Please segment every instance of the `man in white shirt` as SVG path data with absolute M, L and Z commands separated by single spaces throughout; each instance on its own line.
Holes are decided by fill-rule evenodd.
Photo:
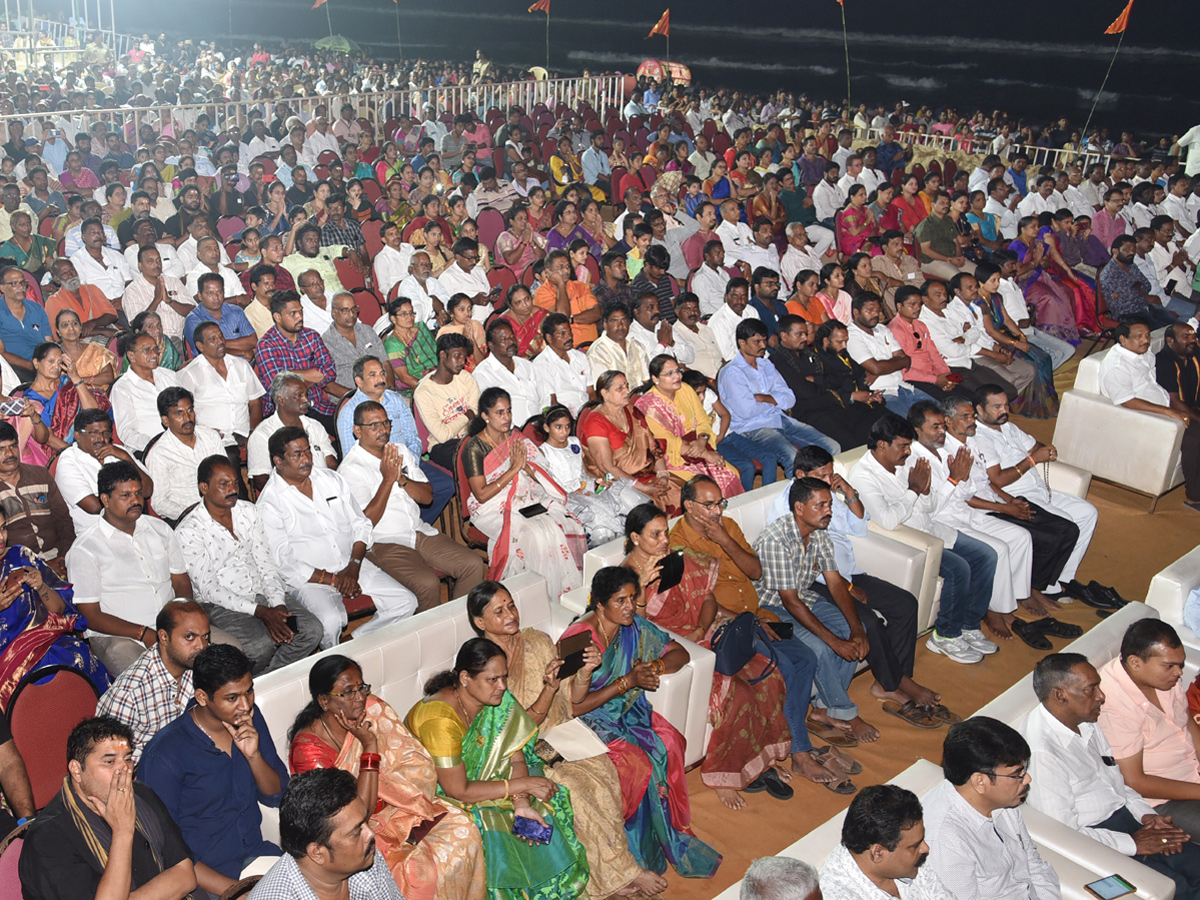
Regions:
M 1008 202 L 1010 194 L 1010 187 L 1003 177 L 990 179 L 987 188 L 989 198 L 983 210 L 996 216 L 1000 235 L 1007 241 L 1012 241 L 1017 237 L 1019 217 L 1013 205 Z
M 150 310 L 158 315 L 163 327 L 163 333 L 176 344 L 176 348 L 182 355 L 184 329 L 186 318 L 195 308 L 196 304 L 180 280 L 164 271 L 164 264 L 158 245 L 151 243 L 139 248 L 136 259 L 138 272 L 126 288 L 122 302 L 122 309 L 131 322 L 141 311 Z
M 392 288 L 409 276 L 411 259 L 414 249 L 412 245 L 402 241 L 400 228 L 393 222 L 387 222 L 381 229 L 380 236 L 384 245 L 374 259 L 374 268 L 376 288 L 380 297 L 386 300 Z
M 199 280 L 202 275 L 212 272 L 221 276 L 225 302 L 243 306 L 248 299 L 246 292 L 237 273 L 221 262 L 220 255 L 222 249 L 219 241 L 211 236 L 205 236 L 197 243 L 197 263 L 188 273 L 184 282 L 185 293 L 188 298 L 198 298 L 200 291 Z
M 199 263 L 199 241 L 205 237 L 212 236 L 208 221 L 205 217 L 198 215 L 191 219 L 188 225 L 188 237 L 177 245 L 177 262 L 180 269 L 184 274 L 179 276 L 182 280 Z M 218 242 L 219 264 L 227 268 L 232 264 L 223 245 Z
M 171 243 L 156 240 L 158 233 L 153 224 L 145 219 L 134 228 L 134 241 L 122 251 L 130 271 L 135 273 L 139 268 L 139 256 L 141 248 L 147 245 L 153 245 L 158 249 L 162 263 L 163 272 L 171 276 L 181 279 L 187 274 L 179 262 L 176 249 Z
M 1195 125 L 1183 135 L 1177 138 L 1172 147 L 1170 152 L 1175 155 L 1180 150 L 1187 148 L 1185 167 L 1185 174 L 1190 177 L 1200 176 L 1200 125 Z
M 1114 752 L 1097 723 L 1105 698 L 1099 673 L 1081 653 L 1056 653 L 1042 658 L 1035 667 L 1032 686 L 1040 704 L 1029 713 L 1022 731 L 1031 751 L 1029 770 L 1031 777 L 1028 805 L 1102 844 L 1134 859 L 1175 880 L 1178 897 L 1200 896 L 1200 848 L 1168 818 L 1159 814 L 1139 793 L 1124 783 L 1120 768 L 1113 763 Z
M 823 179 L 814 188 L 812 194 L 815 213 L 818 221 L 827 228 L 834 228 L 834 216 L 845 205 L 846 196 L 841 190 L 839 186 L 840 167 L 831 162 L 825 166 Z
M 752 273 L 760 268 L 768 269 L 779 277 L 781 273 L 780 254 L 774 242 L 773 223 L 765 217 L 759 217 L 753 221 L 752 233 L 753 239 L 751 244 L 741 249 L 739 255 L 740 261 L 745 263 Z
M 253 675 L 269 672 L 306 657 L 315 650 L 322 636 L 321 626 L 314 616 L 298 603 L 286 606 L 285 589 L 269 550 L 263 525 L 256 507 L 246 500 L 239 500 L 240 475 L 225 455 L 212 455 L 199 462 L 196 475 L 202 500 L 179 524 L 175 534 L 197 599 L 212 622 L 236 638 L 253 664 Z
M 489 387 L 499 387 L 507 391 L 511 399 L 513 427 L 519 429 L 531 418 L 541 412 L 545 405 L 543 387 L 538 384 L 531 362 L 518 355 L 518 343 L 510 323 L 504 319 L 497 319 L 487 327 L 486 338 L 489 355 L 474 368 L 473 374 L 481 393 Z
M 549 404 L 561 404 L 567 407 L 573 417 L 578 417 L 579 411 L 594 395 L 594 378 L 586 354 L 574 349 L 574 338 L 569 319 L 565 314 L 551 313 L 542 321 L 541 332 L 546 346 L 532 361 L 533 371 Z
M 749 226 L 740 220 L 741 212 L 739 205 L 735 200 L 729 199 L 722 202 L 719 209 L 722 220 L 716 229 L 716 235 L 722 242 L 725 248 L 727 261 L 732 264 L 740 260 L 740 253 L 743 248 L 751 246 L 754 242 L 753 233 Z
M 1174 407 L 1170 394 L 1156 382 L 1154 356 L 1150 352 L 1150 333 L 1148 325 L 1137 319 L 1122 319 L 1116 330 L 1118 344 L 1109 350 L 1101 364 L 1100 379 L 1100 392 L 1113 403 L 1130 409 L 1175 419 L 1183 424 L 1184 430 L 1181 452 L 1186 496 L 1185 505 L 1200 512 L 1200 424 L 1193 421 L 1189 413 Z
M 155 512 L 171 524 L 176 524 L 186 510 L 200 499 L 195 474 L 200 462 L 211 455 L 224 455 L 224 443 L 216 431 L 196 424 L 193 394 L 183 387 L 173 386 L 165 389 L 157 396 L 157 407 L 165 431 L 145 453 L 147 468 L 154 480 L 157 488 L 154 500 Z
M 1167 195 L 1160 206 L 1162 214 L 1171 216 L 1175 223 L 1176 233 L 1180 235 L 1180 240 L 1185 240 L 1197 230 L 1197 223 L 1195 215 L 1189 207 L 1188 202 L 1192 189 L 1192 184 L 1188 177 L 1181 173 L 1177 173 L 1169 179 Z
M 633 321 L 630 326 L 629 337 L 640 344 L 649 360 L 661 354 L 671 355 L 684 365 L 690 365 L 694 359 L 694 353 L 690 344 L 680 342 L 675 338 L 673 325 L 661 319 L 657 295 L 650 291 L 644 291 L 635 298 L 633 312 Z
M 226 354 L 225 338 L 216 322 L 202 322 L 196 328 L 193 335 L 199 355 L 179 372 L 179 382 L 194 395 L 197 424 L 217 431 L 225 446 L 232 449 L 245 443 L 253 429 L 262 419 L 261 397 L 266 393 L 252 367 L 242 357 Z
M 694 174 L 703 181 L 707 179 L 711 173 L 711 169 L 716 160 L 715 154 L 710 150 L 708 137 L 700 132 L 700 128 L 693 128 L 696 132 L 695 143 L 695 149 L 689 157 L 689 161 L 694 167 Z
M 162 432 L 163 425 L 158 412 L 157 399 L 160 391 L 179 384 L 177 373 L 159 366 L 160 358 L 153 336 L 142 334 L 131 342 L 125 355 L 131 366 L 113 385 L 110 394 L 116 432 L 123 445 L 140 457 L 152 437 Z
M 303 148 L 302 161 L 315 168 L 319 163 L 319 158 L 322 153 L 328 151 L 340 158 L 340 150 L 337 139 L 328 129 L 328 120 L 323 116 L 317 116 L 313 121 L 315 129 L 312 134 L 308 135 Z
M 374 537 L 371 523 L 354 500 L 347 482 L 331 470 L 314 466 L 308 438 L 302 429 L 288 426 L 272 434 L 268 447 L 274 470 L 256 501 L 274 560 L 285 585 L 320 622 L 323 630 L 321 649 L 337 645 L 349 616 L 343 599 L 352 601 L 364 592 L 374 601 L 375 616 L 353 632 L 357 636 L 369 634 L 390 623 L 411 616 L 417 609 L 417 597 L 364 557 Z
M 895 785 L 882 784 L 864 787 L 852 800 L 843 823 L 841 840 L 831 853 L 819 872 L 822 895 L 829 900 L 886 900 L 898 897 L 908 900 L 954 900 L 933 869 L 924 865 L 930 849 L 925 840 L 922 805 L 914 793 Z
M 790 222 L 786 228 L 788 246 L 780 261 L 780 272 L 785 292 L 789 294 L 793 293 L 795 280 L 800 271 L 810 270 L 819 274 L 822 266 L 821 252 L 809 242 L 806 228 L 801 222 Z
M 723 360 L 727 362 L 735 358 L 738 354 L 736 335 L 737 325 L 748 319 L 760 319 L 759 313 L 749 304 L 749 283 L 745 278 L 738 277 L 729 280 L 726 285 L 723 305 L 709 318 L 708 325 L 713 333 Z
M 153 491 L 153 480 L 126 449 L 112 445 L 113 428 L 111 420 L 106 412 L 96 409 L 83 409 L 77 414 L 74 424 L 75 442 L 67 447 L 58 457 L 54 474 L 55 482 L 69 508 L 76 534 L 80 536 L 100 519 L 103 508 L 97 495 L 97 480 L 102 464 L 123 460 L 138 466 L 143 481 L 143 496 L 149 499 Z
M 944 780 L 923 797 L 924 820 L 930 853 L 927 863 L 957 900 L 1062 900 L 1059 879 L 1053 868 L 1041 858 L 1021 816 L 1020 806 L 1028 794 L 1030 747 L 1015 729 L 994 719 L 978 716 L 950 726 L 943 747 Z
M 471 297 L 473 305 L 472 318 L 482 323 L 488 319 L 494 310 L 494 302 L 502 297 L 498 288 L 494 290 L 488 281 L 486 272 L 479 264 L 479 245 L 474 239 L 464 237 L 457 240 L 453 245 L 454 261 L 443 270 L 438 277 L 438 283 L 447 294 L 447 298 L 457 293 L 464 293 Z
M 68 576 L 75 589 L 75 603 L 90 625 L 87 637 L 92 650 L 113 676 L 119 675 L 157 642 L 156 621 L 159 610 L 173 598 L 192 599 L 192 588 L 176 538 L 168 525 L 159 519 L 143 515 L 145 502 L 139 470 L 126 459 L 104 465 L 98 477 L 97 493 L 104 510 L 98 522 L 76 540 L 66 555 Z M 213 642 L 238 644 L 227 634 L 213 627 L 211 638 Z
M 722 355 L 714 333 L 708 325 L 700 321 L 701 313 L 700 303 L 696 294 L 684 291 L 676 299 L 675 304 L 677 323 L 672 329 L 676 344 L 688 344 L 692 350 L 693 358 L 687 365 L 689 369 L 697 370 L 710 379 L 715 379 L 722 362 Z
M 1155 215 L 1151 221 L 1150 227 L 1154 234 L 1154 243 L 1150 251 L 1150 258 L 1154 265 L 1159 282 L 1170 297 L 1170 308 L 1184 321 L 1196 314 L 1196 305 L 1192 297 L 1192 281 L 1195 276 L 1195 262 L 1190 258 L 1188 253 L 1175 239 L 1175 222 L 1169 215 Z
M 704 246 L 704 261 L 692 276 L 691 289 L 697 296 L 702 316 L 713 316 L 724 304 L 725 292 L 731 276 L 725 267 L 726 251 L 725 246 L 720 239 L 711 239 Z
M 1011 350 L 1001 345 L 988 335 L 984 326 L 983 315 L 976 303 L 979 297 L 978 281 L 975 276 L 961 271 L 950 280 L 949 287 L 951 298 L 946 308 L 946 314 L 952 318 L 957 318 L 966 325 L 972 363 L 992 372 L 1001 379 L 1006 388 L 1011 385 L 1015 391 L 1014 397 L 1024 393 L 1037 375 L 1033 364 L 1026 360 L 1015 358 Z M 941 346 L 935 334 L 935 342 L 940 352 Z
M 444 313 L 444 305 L 455 292 L 442 285 L 440 280 L 432 275 L 432 266 L 428 252 L 418 249 L 411 254 L 407 270 L 409 274 L 399 285 L 396 296 L 407 298 L 412 301 L 416 321 L 425 323 L 436 332 L 438 314 Z M 378 331 L 380 323 L 391 322 L 385 317 L 381 317 L 376 327 Z
M 843 198 L 848 197 L 850 188 L 861 183 L 867 190 L 868 194 L 874 189 L 864 176 L 862 156 L 855 154 L 848 154 L 844 160 L 839 162 L 845 172 L 838 181 L 837 188 L 839 193 Z
M 322 335 L 333 326 L 332 309 L 332 301 L 338 292 L 327 289 L 324 279 L 316 269 L 300 271 L 296 278 L 296 283 L 300 296 L 300 302 L 304 315 L 304 325 Z
M 273 159 L 278 157 L 280 149 L 280 144 L 267 130 L 264 120 L 256 117 L 251 123 L 252 136 L 247 148 L 246 159 L 251 160 L 263 156 L 268 156 Z
M 897 342 L 891 330 L 881 323 L 881 305 L 875 294 L 863 293 L 854 298 L 852 306 L 852 322 L 849 327 L 847 349 L 851 358 L 875 378 L 870 388 L 882 394 L 887 408 L 898 415 L 905 416 L 914 403 L 927 396 L 922 392 L 909 386 L 902 375 L 913 363 Z
M 1035 190 L 1028 193 L 1017 205 L 1017 212 L 1021 217 L 1030 216 L 1037 217 L 1044 212 L 1056 213 L 1060 205 L 1052 201 L 1055 185 L 1054 177 L 1045 174 L 1037 179 Z
M 440 603 L 440 572 L 452 578 L 451 600 L 464 596 L 486 576 L 487 565 L 483 557 L 422 522 L 420 504 L 431 504 L 433 492 L 416 458 L 407 447 L 389 440 L 391 426 L 387 412 L 381 404 L 368 400 L 355 407 L 353 431 L 356 441 L 345 457 L 338 471 L 348 484 L 355 499 L 373 525 L 374 542 L 367 554 L 368 559 L 417 596 L 417 612 L 433 608 Z
M 638 342 L 628 336 L 632 320 L 628 306 L 620 300 L 613 300 L 604 305 L 602 316 L 603 331 L 599 338 L 592 343 L 585 355 L 590 368 L 597 378 L 606 371 L 613 370 L 622 372 L 626 377 L 631 388 L 644 383 L 648 378 L 648 360 L 642 347 Z
M 119 301 L 132 277 L 131 273 L 123 255 L 107 246 L 102 224 L 99 219 L 88 219 L 82 223 L 80 231 L 85 245 L 70 257 L 81 282 L 99 287 L 110 301 Z
M 1065 203 L 1075 217 L 1086 216 L 1090 219 L 1095 212 L 1087 196 L 1082 189 L 1083 179 L 1082 171 L 1078 165 L 1074 165 L 1067 170 L 1068 186 L 1064 194 Z

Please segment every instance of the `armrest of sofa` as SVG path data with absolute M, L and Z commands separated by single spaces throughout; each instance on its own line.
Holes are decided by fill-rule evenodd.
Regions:
M 870 532 L 885 537 L 924 553 L 924 566 L 921 576 L 919 591 L 914 592 L 918 602 L 918 628 L 924 630 L 932 626 L 936 613 L 937 591 L 943 546 L 942 540 L 934 536 L 907 526 L 900 526 L 893 530 L 885 530 L 872 521 L 868 526 Z
M 1048 470 L 1050 487 L 1052 491 L 1068 494 L 1081 498 L 1086 498 L 1090 485 L 1092 474 L 1088 471 L 1056 460 L 1050 462 Z
M 658 690 L 646 694 L 653 708 L 683 734 L 686 741 L 685 764 L 689 766 L 701 760 L 706 752 L 706 732 L 710 697 L 715 669 L 715 655 L 709 650 L 679 636 L 672 634 L 673 639 L 689 652 L 689 662 L 677 672 L 662 676 Z
M 1200 583 L 1200 548 L 1192 550 L 1155 575 L 1150 583 L 1145 603 L 1159 611 L 1163 619 L 1178 628 L 1184 627 L 1184 606 L 1189 595 Z
M 919 596 L 925 568 L 925 555 L 923 551 L 878 532 L 869 532 L 865 537 L 850 537 L 856 562 L 870 575 L 908 591 L 915 596 Z

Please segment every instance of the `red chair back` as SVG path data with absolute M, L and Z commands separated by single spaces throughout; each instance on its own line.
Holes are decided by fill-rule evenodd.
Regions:
M 657 178 L 657 172 L 652 165 L 643 165 L 640 170 L 640 176 L 647 192 L 652 187 Z
M 403 241 L 407 243 L 411 243 L 411 236 L 421 230 L 428 223 L 429 219 L 423 216 L 419 216 L 406 225 L 403 230 L 401 236 Z
M 499 286 L 501 289 L 501 298 L 505 297 L 508 288 L 516 283 L 516 277 L 512 270 L 506 267 L 492 268 L 487 273 L 487 278 L 490 286 L 495 287 Z M 502 300 L 497 300 L 498 304 L 502 303 Z
M 497 210 L 488 208 L 480 211 L 477 219 L 478 227 L 478 240 L 495 255 L 495 246 L 496 238 L 504 231 L 504 216 Z
M 328 167 L 331 163 L 339 158 L 337 154 L 330 150 L 326 150 L 319 154 L 317 161 L 318 165 L 322 165 Z
M 241 242 L 236 240 L 232 240 L 225 244 L 225 249 L 231 261 L 233 260 L 237 253 L 240 252 Z
M 18 869 L 20 856 L 22 851 L 24 838 L 20 835 L 9 839 L 7 846 L 0 850 L 0 900 L 24 900 Z M 28 822 L 17 830 L 22 836 L 27 830 Z
M 91 681 L 74 669 L 63 666 L 39 669 L 26 675 L 13 693 L 6 711 L 16 748 L 24 761 L 32 788 L 35 806 L 39 810 L 46 806 L 59 790 L 67 773 L 66 741 L 69 733 L 80 721 L 95 715 L 98 698 L 96 690 Z
M 378 220 L 369 220 L 361 226 L 368 256 L 374 259 L 382 249 L 384 245 L 380 235 L 382 225 L 382 221 Z
M 601 276 L 598 263 L 593 254 L 588 253 L 585 258 L 585 266 L 589 274 L 589 283 L 594 286 L 601 280 Z
M 382 198 L 382 189 L 376 180 L 372 178 L 365 178 L 361 180 L 363 188 L 363 192 L 371 204 L 376 204 Z
M 463 438 L 456 449 L 455 458 L 455 480 L 461 515 L 465 523 L 469 518 L 467 503 L 467 496 L 470 490 L 462 457 L 467 438 Z
M 371 327 L 384 315 L 381 302 L 374 292 L 366 288 L 356 288 L 351 291 L 359 308 L 359 320 Z
M 314 173 L 319 180 L 324 180 L 328 178 L 329 174 L 329 167 L 326 165 L 319 164 L 314 167 Z
M 47 216 L 46 218 L 42 219 L 38 226 L 38 233 L 43 236 L 48 238 L 52 237 L 53 231 L 54 219 L 57 217 Z
M 357 289 L 365 289 L 366 285 L 363 276 L 349 259 L 336 259 L 335 264 L 335 269 L 344 289 L 351 292 Z
M 240 233 L 246 227 L 244 219 L 239 216 L 225 216 L 217 220 L 217 231 L 222 241 L 228 241 L 235 235 Z

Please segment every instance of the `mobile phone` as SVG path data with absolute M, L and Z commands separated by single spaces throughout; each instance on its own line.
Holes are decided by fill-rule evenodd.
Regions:
M 499 294 L 503 289 L 502 285 L 497 285 L 489 292 L 489 296 Z
M 1164 293 L 1169 296 L 1174 294 L 1177 283 L 1177 279 L 1170 279 L 1164 286 Z
M 764 624 L 781 639 L 786 640 L 791 639 L 794 635 L 794 627 L 793 623 L 787 622 L 770 622 Z
M 0 404 L 0 416 L 11 416 L 18 415 L 24 411 L 26 407 L 26 401 L 22 398 L 11 398 Z
M 299 627 L 298 618 L 295 614 L 286 616 L 285 622 L 288 628 L 294 633 L 298 633 Z
M 1135 893 L 1137 888 L 1133 885 L 1118 875 L 1111 875 L 1106 878 L 1084 885 L 1085 889 L 1100 900 L 1114 900 Z
M 543 514 L 548 512 L 545 506 L 539 503 L 536 503 L 519 509 L 519 513 L 526 518 L 532 518 L 538 515 Z
M 542 825 L 535 820 L 521 816 L 515 816 L 512 832 L 515 836 L 541 844 L 549 844 L 553 834 L 553 825 Z
M 577 673 L 583 667 L 583 654 L 592 641 L 591 632 L 583 631 L 559 641 L 557 649 L 558 657 L 564 661 L 559 670 L 557 676 L 560 680 L 568 678 Z
M 660 574 L 656 592 L 661 592 L 673 588 L 681 582 L 684 571 L 684 562 L 682 550 L 676 550 L 664 557 L 660 564 Z

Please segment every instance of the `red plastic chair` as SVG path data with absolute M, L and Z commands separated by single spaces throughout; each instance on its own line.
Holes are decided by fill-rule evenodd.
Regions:
M 81 720 L 95 716 L 98 696 L 93 683 L 76 670 L 63 666 L 36 669 L 22 679 L 10 699 L 7 711 L 15 745 L 25 764 L 33 792 L 35 807 L 40 810 L 50 802 L 61 787 L 67 772 L 66 744 L 69 733 Z
M 463 532 L 467 545 L 473 549 L 486 549 L 488 545 L 488 538 L 474 526 L 470 523 L 467 508 L 467 494 L 470 490 L 462 458 L 464 447 L 468 440 L 464 439 L 460 443 L 456 451 L 455 460 L 456 464 L 455 479 L 461 515 L 464 527 Z
M 0 900 L 24 900 L 18 870 L 20 857 L 23 847 L 24 836 L 28 829 L 30 823 L 26 822 L 12 831 L 0 844 Z
M 383 247 L 383 243 L 380 234 L 383 222 L 379 220 L 369 220 L 362 224 L 361 227 L 367 252 L 370 258 L 376 257 Z
M 319 180 L 324 180 L 328 178 L 329 173 L 329 169 L 327 165 L 318 164 L 318 165 L 314 167 L 314 173 Z
M 378 203 L 382 196 L 382 189 L 378 183 L 372 178 L 362 178 L 363 193 L 372 205 Z
M 494 246 L 498 237 L 504 230 L 504 216 L 497 210 L 488 208 L 480 211 L 477 219 L 478 231 L 478 240 L 495 255 Z
M 624 198 L 625 193 L 629 188 L 633 187 L 643 191 L 645 190 L 645 185 L 641 177 L 640 173 L 627 173 L 622 178 L 617 196 L 619 198 Z
M 317 161 L 318 165 L 329 166 L 331 163 L 339 158 L 337 154 L 330 150 L 326 150 L 319 154 Z
M 509 287 L 517 283 L 515 274 L 507 267 L 492 268 L 487 273 L 487 278 L 489 283 L 493 288 L 499 286 L 501 289 L 501 296 L 505 295 Z
M 727 133 L 724 129 L 716 132 L 712 139 L 712 152 L 718 156 L 723 156 L 726 151 L 733 145 Z
M 38 233 L 42 236 L 49 238 L 52 237 L 55 216 L 48 216 L 40 222 L 38 226 Z
M 652 187 L 657 178 L 657 172 L 652 165 L 643 165 L 639 173 L 643 184 L 647 192 Z
M 366 288 L 356 288 L 351 291 L 359 308 L 359 320 L 371 327 L 384 315 L 382 303 L 375 292 Z
M 362 275 L 349 259 L 336 259 L 335 264 L 335 269 L 344 289 L 348 291 L 366 288 L 366 284 Z
M 225 216 L 218 219 L 217 224 L 217 228 L 218 234 L 223 242 L 228 241 L 245 229 L 246 226 L 243 218 L 239 216 Z
M 225 243 L 225 249 L 227 254 L 231 260 L 233 259 L 240 250 L 241 242 L 236 240 Z
M 601 278 L 599 266 L 593 254 L 588 253 L 585 258 L 585 266 L 589 274 L 589 282 L 592 286 L 598 284 Z

